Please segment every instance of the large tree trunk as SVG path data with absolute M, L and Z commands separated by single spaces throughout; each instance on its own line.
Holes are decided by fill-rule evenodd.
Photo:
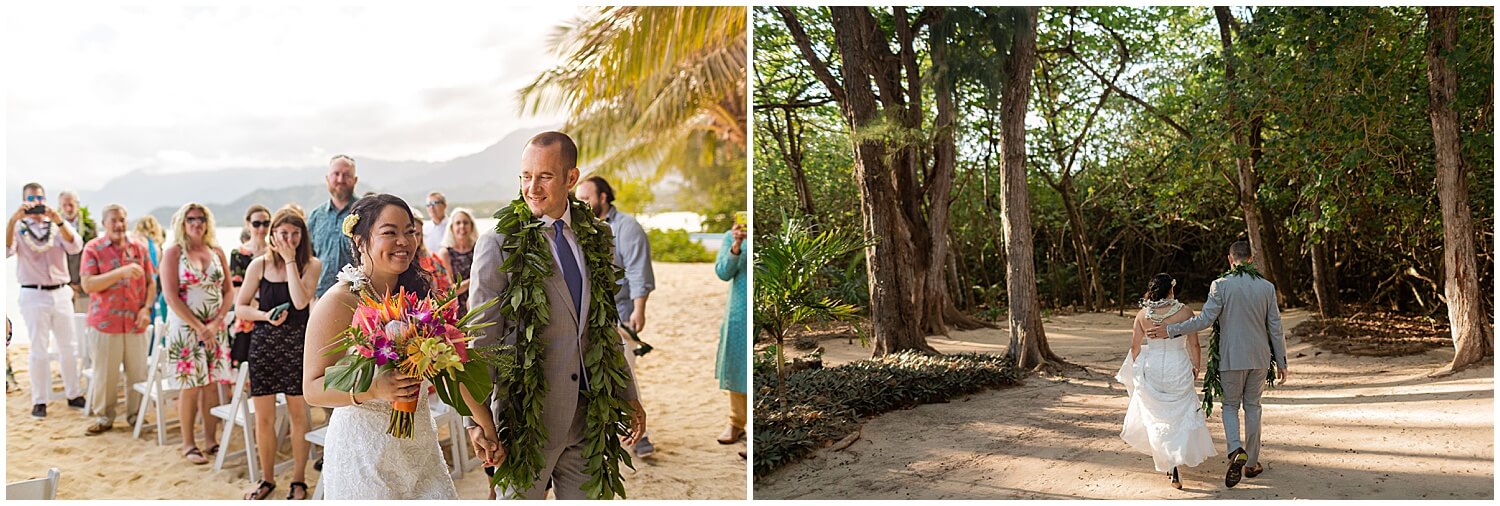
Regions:
M 1247 121 L 1242 116 L 1238 103 L 1236 67 L 1231 38 L 1231 25 L 1233 21 L 1227 7 L 1213 7 L 1220 30 L 1225 70 L 1226 96 L 1225 121 L 1231 126 L 1233 144 L 1247 155 L 1234 157 L 1238 173 L 1236 180 L 1238 202 L 1244 216 L 1256 268 L 1274 283 L 1278 281 L 1273 267 L 1268 263 L 1266 239 L 1263 234 L 1264 222 L 1256 197 L 1259 182 L 1254 170 L 1252 159 L 1248 156 L 1251 146 L 1246 131 Z M 1285 288 L 1278 283 L 1278 291 L 1284 292 Z
M 1448 56 L 1457 43 L 1457 7 L 1427 7 L 1429 41 L 1426 52 L 1429 81 L 1429 110 L 1435 143 L 1437 180 L 1444 234 L 1445 294 L 1456 355 L 1451 363 L 1438 374 L 1455 372 L 1490 356 L 1493 348 L 1492 323 L 1487 321 L 1480 299 L 1475 250 L 1473 242 L 1474 226 L 1468 203 L 1466 168 L 1461 155 L 1457 112 L 1452 108 L 1458 89 L 1456 72 Z
M 1317 237 L 1313 237 L 1310 241 L 1314 291 L 1317 300 L 1320 316 L 1327 318 L 1338 317 L 1341 312 L 1336 285 L 1333 279 L 1332 268 L 1329 264 L 1329 258 L 1327 244 L 1331 241 L 1327 231 L 1321 231 Z M 1312 208 L 1314 222 L 1320 221 L 1322 215 L 1320 203 L 1314 202 Z
M 1022 369 L 1034 369 L 1052 366 L 1059 360 L 1050 350 L 1041 322 L 1037 297 L 1028 190 L 1026 179 L 1025 120 L 1035 59 L 1036 27 L 1038 12 L 1037 7 L 1026 7 L 1014 31 L 1010 53 L 1004 64 L 1006 79 L 1001 98 L 1001 149 L 1003 164 L 1001 179 L 1004 211 L 1001 218 L 1008 260 L 1007 293 L 1009 300 L 1009 324 L 1011 340 L 1007 353 Z

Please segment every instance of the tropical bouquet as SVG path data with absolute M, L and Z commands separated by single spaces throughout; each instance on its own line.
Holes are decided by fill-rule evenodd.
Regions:
M 495 384 L 488 370 L 498 368 L 500 378 L 509 378 L 515 359 L 504 351 L 508 346 L 471 347 L 479 330 L 494 323 L 474 323 L 474 318 L 493 304 L 493 300 L 474 308 L 460 318 L 457 312 L 457 299 L 452 293 L 435 298 L 423 298 L 402 288 L 396 294 L 375 295 L 367 283 L 351 282 L 350 286 L 359 297 L 352 325 L 336 336 L 326 355 L 349 352 L 325 371 L 325 388 L 353 393 L 367 392 L 377 374 L 386 369 L 395 369 L 404 374 L 430 381 L 443 401 L 464 416 L 472 416 L 459 390 L 460 385 L 464 385 L 475 399 L 487 398 Z M 394 402 L 388 433 L 399 438 L 411 439 L 416 401 Z M 340 277 L 360 280 L 359 271 L 347 266 Z

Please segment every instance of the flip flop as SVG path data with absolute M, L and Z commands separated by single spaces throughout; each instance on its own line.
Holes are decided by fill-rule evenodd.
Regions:
M 290 490 L 286 499 L 291 500 L 305 500 L 309 499 L 308 488 L 305 482 L 292 482 L 289 486 Z M 299 487 L 303 495 L 300 499 L 296 496 Z
M 199 448 L 195 447 L 184 452 L 183 455 L 186 460 L 196 465 L 203 465 L 208 463 L 208 459 L 203 455 Z
M 275 489 L 276 485 L 266 481 L 261 480 L 256 490 L 247 493 L 243 498 L 246 500 L 266 500 Z
M 205 453 L 207 455 L 216 455 L 220 448 L 220 444 L 214 444 L 209 447 Z

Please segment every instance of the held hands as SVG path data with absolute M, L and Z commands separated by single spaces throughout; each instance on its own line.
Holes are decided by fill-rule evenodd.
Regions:
M 499 442 L 493 431 L 482 426 L 468 427 L 468 433 L 473 443 L 475 457 L 484 461 L 485 467 L 497 467 L 507 459 L 507 452 Z
M 421 378 L 405 375 L 394 369 L 387 369 L 377 375 L 369 390 L 374 398 L 388 401 L 393 403 L 398 402 L 416 402 L 421 382 Z

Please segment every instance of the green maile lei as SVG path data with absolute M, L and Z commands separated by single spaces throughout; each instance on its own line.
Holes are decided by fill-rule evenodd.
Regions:
M 503 429 L 497 435 L 508 452 L 507 460 L 497 468 L 490 484 L 522 492 L 532 487 L 546 464 L 542 451 L 548 436 L 542 420 L 542 411 L 548 387 L 542 367 L 546 345 L 538 336 L 549 321 L 549 303 L 542 283 L 553 274 L 553 254 L 545 235 L 553 231 L 533 215 L 522 198 L 495 212 L 496 232 L 506 237 L 501 247 L 505 259 L 500 269 L 510 280 L 498 297 L 500 314 L 517 323 L 516 335 L 517 373 L 510 383 L 510 402 L 500 417 Z M 569 197 L 572 226 L 588 266 L 590 316 L 586 334 L 590 348 L 583 358 L 587 384 L 586 428 L 583 454 L 589 479 L 582 487 L 590 499 L 626 498 L 619 463 L 634 468 L 619 439 L 628 433 L 629 405 L 618 396 L 626 390 L 627 367 L 616 331 L 619 316 L 614 306 L 614 291 L 624 273 L 614 265 L 612 253 L 613 237 L 610 227 L 594 217 L 585 203 Z
M 1212 405 L 1216 397 L 1223 397 L 1223 389 L 1220 376 L 1219 367 L 1220 360 L 1219 345 L 1221 334 L 1219 321 L 1215 320 L 1209 340 L 1209 358 L 1206 366 L 1202 390 L 1202 408 L 1207 416 L 1212 414 Z M 1220 278 L 1238 275 L 1246 275 L 1258 279 L 1265 279 L 1251 263 L 1246 262 L 1237 264 L 1221 275 Z M 1268 388 L 1274 388 L 1274 382 L 1277 377 L 1277 370 L 1275 366 L 1273 356 L 1273 367 L 1268 367 L 1266 380 Z M 1268 331 L 1268 342 L 1271 338 Z

